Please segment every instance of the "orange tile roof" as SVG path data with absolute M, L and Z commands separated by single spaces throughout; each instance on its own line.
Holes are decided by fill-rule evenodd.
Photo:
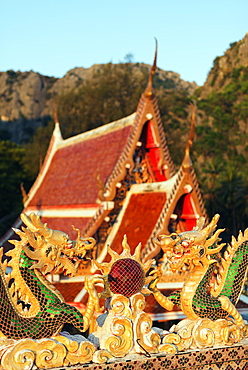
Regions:
M 41 217 L 41 220 L 43 223 L 47 223 L 48 227 L 55 230 L 59 230 L 64 232 L 67 233 L 72 240 L 76 240 L 77 236 L 77 231 L 73 230 L 71 225 L 75 225 L 73 226 L 81 231 L 82 231 L 90 219 L 86 218 L 58 218 L 60 217 L 55 218 L 51 218 Z
M 128 244 L 130 245 L 131 253 L 133 254 L 136 247 L 140 241 L 143 247 L 149 238 L 161 212 L 165 203 L 166 199 L 166 194 L 161 192 L 152 192 L 150 193 L 132 194 L 124 215 L 119 225 L 117 233 L 114 238 L 111 246 L 116 252 L 120 253 L 122 250 L 122 242 L 124 234 L 126 234 L 128 239 Z
M 73 302 L 76 297 L 81 290 L 83 289 L 84 283 L 82 282 L 69 282 L 63 283 L 59 282 L 61 283 L 53 283 L 57 290 L 59 290 L 66 302 Z
M 98 175 L 102 183 L 104 184 L 112 172 L 120 156 L 125 149 L 126 141 L 132 129 L 131 125 L 113 131 L 87 140 L 77 142 L 72 145 L 65 146 L 57 150 L 52 160 L 48 170 L 38 190 L 29 204 L 29 206 L 49 206 L 91 204 L 95 203 L 98 195 L 99 190 L 96 177 Z

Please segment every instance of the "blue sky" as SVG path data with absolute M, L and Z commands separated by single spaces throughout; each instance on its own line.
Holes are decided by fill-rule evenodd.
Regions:
M 124 60 L 125 55 L 129 53 L 133 54 L 135 62 L 152 63 L 155 45 L 154 36 L 158 41 L 158 66 L 165 70 L 169 70 L 179 73 L 184 80 L 197 82 L 199 86 L 203 84 L 216 56 L 222 55 L 232 42 L 242 39 L 248 31 L 248 0 L 152 0 L 123 0 L 101 0 L 44 0 L 40 1 L 22 0 L 2 0 L 0 4 L 1 21 L 0 26 L 0 71 L 5 71 L 11 69 L 25 71 L 33 70 L 42 74 L 50 76 L 61 77 L 69 70 L 75 67 L 83 67 L 87 68 L 94 64 L 111 62 L 116 63 Z

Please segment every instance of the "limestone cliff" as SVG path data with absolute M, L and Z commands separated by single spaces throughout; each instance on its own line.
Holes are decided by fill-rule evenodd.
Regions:
M 19 134 L 23 127 L 28 131 L 32 131 L 33 128 L 38 126 L 45 117 L 52 117 L 54 99 L 59 95 L 79 86 L 85 81 L 90 79 L 103 65 L 96 65 L 89 68 L 75 68 L 67 72 L 63 78 L 48 77 L 32 71 L 24 72 L 10 70 L 6 72 L 0 72 L 0 130 L 5 130 L 11 132 L 12 140 L 19 142 L 25 140 L 25 135 Z M 185 90 L 190 96 L 197 86 L 196 83 L 192 83 L 182 80 L 179 74 L 169 71 L 165 71 L 158 69 L 156 76 L 158 85 L 164 88 L 175 90 Z M 149 70 L 150 66 L 141 63 L 137 63 L 132 66 L 138 74 L 142 68 Z
M 215 58 L 213 67 L 209 73 L 206 81 L 202 89 L 200 96 L 201 98 L 205 98 L 213 91 L 218 92 L 222 90 L 226 86 L 229 84 L 232 78 L 232 71 L 242 66 L 244 67 L 248 67 L 248 32 L 243 39 L 237 42 L 230 43 L 230 48 L 226 50 L 223 56 L 219 56 Z

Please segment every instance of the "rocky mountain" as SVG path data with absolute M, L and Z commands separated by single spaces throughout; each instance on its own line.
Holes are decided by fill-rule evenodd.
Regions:
M 248 31 L 244 37 L 241 41 L 231 43 L 229 49 L 227 49 L 223 56 L 216 57 L 213 63 L 213 66 L 209 73 L 206 81 L 201 89 L 200 98 L 205 98 L 212 92 L 219 92 L 223 90 L 231 81 L 233 77 L 232 74 L 233 70 L 237 69 L 241 67 L 248 67 Z
M 54 99 L 61 94 L 64 94 L 73 89 L 78 88 L 87 80 L 91 79 L 93 75 L 104 66 L 97 64 L 89 68 L 75 68 L 67 72 L 63 78 L 48 77 L 32 71 L 24 72 L 10 70 L 6 72 L 0 72 L 0 131 L 2 138 L 10 135 L 12 140 L 18 143 L 24 142 L 31 136 L 34 131 L 43 121 L 52 117 Z M 156 75 L 157 84 L 165 89 L 182 90 L 187 92 L 190 96 L 197 86 L 196 83 L 187 82 L 181 79 L 179 74 L 169 71 L 165 71 L 158 69 Z M 150 66 L 141 63 L 132 64 L 137 74 L 145 69 L 149 72 Z
M 195 91 L 194 96 L 197 103 L 197 114 L 196 137 L 192 150 L 194 158 L 194 164 L 198 171 L 206 208 L 210 217 L 217 213 L 223 215 L 220 227 L 226 227 L 227 233 L 237 235 L 239 229 L 245 229 L 248 221 L 247 197 L 248 191 L 248 148 L 247 144 L 248 130 L 248 32 L 243 39 L 230 45 L 223 56 L 217 57 L 204 85 Z
M 247 152 L 248 117 L 248 32 L 242 40 L 230 44 L 230 48 L 226 50 L 223 56 L 218 56 L 214 61 L 213 66 L 209 73 L 206 81 L 204 85 L 195 91 L 195 96 L 197 100 L 198 110 L 198 128 L 198 143 L 203 144 L 208 138 L 214 141 L 212 143 L 213 150 L 210 152 L 206 150 L 205 157 L 215 157 L 219 151 L 222 158 L 229 159 L 232 157 L 236 159 L 240 156 L 246 164 L 248 159 Z M 225 146 L 221 149 L 217 142 L 224 141 L 225 137 Z M 201 147 L 201 153 L 204 154 L 204 151 Z M 213 140 L 214 136 L 217 141 Z

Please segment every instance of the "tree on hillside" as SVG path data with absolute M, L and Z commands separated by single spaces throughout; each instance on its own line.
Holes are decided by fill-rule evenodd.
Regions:
M 219 93 L 213 92 L 207 98 L 197 101 L 199 112 L 202 116 L 200 125 L 196 128 L 197 136 L 197 142 L 195 148 L 197 157 L 203 157 L 205 160 L 211 158 L 217 160 L 225 160 L 231 162 L 235 162 L 238 167 L 246 166 L 248 159 L 248 148 L 246 139 L 248 132 L 248 85 L 247 81 L 248 77 L 248 67 L 241 67 L 232 71 L 232 80 Z M 247 171 L 247 167 L 242 169 Z
M 244 172 L 239 170 L 235 163 L 231 162 L 221 161 L 214 158 L 203 163 L 199 175 L 199 180 L 201 185 L 205 206 L 210 219 L 218 212 L 221 216 L 218 227 L 227 229 L 221 236 L 225 241 L 229 241 L 232 235 L 238 236 L 239 230 L 244 230 L 248 224 L 248 207 L 247 203 L 248 197 L 248 183 Z
M 188 137 L 190 126 L 190 116 L 191 112 L 190 107 L 191 98 L 183 91 L 170 91 L 162 90 L 158 95 L 158 104 L 160 108 L 161 118 L 163 125 L 170 153 L 175 164 L 178 168 L 181 164 L 183 159 L 185 148 L 186 142 Z
M 58 114 L 63 137 L 66 138 L 94 128 L 121 118 L 127 116 L 135 111 L 141 94 L 147 82 L 147 70 L 140 73 L 136 73 L 130 62 L 117 64 L 109 63 L 103 66 L 94 74 L 90 80 L 84 81 L 80 87 L 74 89 L 67 93 L 60 96 L 58 100 Z
M 25 172 L 23 164 L 23 160 L 25 153 L 24 148 L 8 141 L 0 141 L 0 235 L 3 235 L 11 226 L 20 213 L 23 207 L 22 200 L 21 188 L 21 184 L 26 182 L 28 178 Z
M 24 169 L 30 180 L 27 184 L 27 191 L 32 183 L 36 178 L 39 172 L 41 166 L 44 160 L 51 138 L 54 127 L 54 122 L 50 121 L 43 125 L 45 126 L 40 126 L 36 131 L 34 135 L 28 143 L 24 145 L 25 153 L 23 159 L 23 163 Z
M 230 236 L 233 234 L 237 237 L 239 230 L 243 230 L 247 227 L 248 223 L 248 208 L 247 204 L 248 196 L 248 184 L 242 173 L 239 172 L 233 163 L 227 163 L 223 171 L 220 172 L 219 177 L 219 186 L 216 190 L 216 201 L 223 219 L 222 222 L 225 226 Z

